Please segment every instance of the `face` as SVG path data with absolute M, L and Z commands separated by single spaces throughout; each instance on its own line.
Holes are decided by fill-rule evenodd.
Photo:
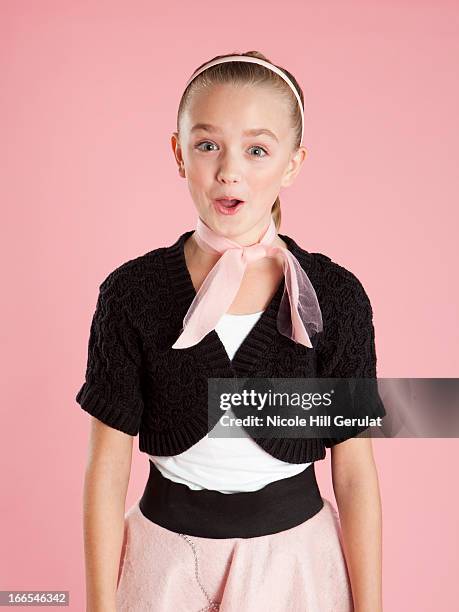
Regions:
M 211 229 L 241 244 L 252 244 L 260 239 L 270 222 L 271 209 L 281 188 L 291 184 L 298 173 L 306 153 L 305 147 L 294 149 L 294 132 L 291 126 L 286 100 L 277 92 L 266 87 L 250 86 L 218 85 L 196 93 L 182 115 L 178 133 L 172 134 L 172 146 L 181 176 L 187 179 L 188 187 L 199 216 Z M 244 202 L 232 210 L 215 201 L 220 198 L 235 198 Z

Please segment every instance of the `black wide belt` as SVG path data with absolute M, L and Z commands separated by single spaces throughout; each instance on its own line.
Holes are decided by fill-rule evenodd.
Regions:
M 322 509 L 324 502 L 321 496 L 315 475 L 314 462 L 297 475 L 273 482 L 256 491 L 227 494 L 211 490 L 193 490 L 184 484 L 174 482 L 163 476 L 150 458 L 150 474 L 139 504 L 142 514 L 154 523 L 171 531 L 197 537 L 214 538 L 251 538 L 280 532 L 294 527 L 309 519 Z

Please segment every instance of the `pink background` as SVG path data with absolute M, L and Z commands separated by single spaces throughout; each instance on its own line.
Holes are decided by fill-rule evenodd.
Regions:
M 197 65 L 220 53 L 257 49 L 293 72 L 303 87 L 306 100 L 305 142 L 310 154 L 295 185 L 281 193 L 283 220 L 281 229 L 308 250 L 325 253 L 360 277 L 373 303 L 379 377 L 458 377 L 457 205 L 459 156 L 457 62 L 459 50 L 458 2 L 329 2 L 216 2 L 13 1 L 1 3 L 1 120 L 2 280 L 2 482 L 2 542 L 0 589 L 70 589 L 72 610 L 84 610 L 84 576 L 82 526 L 82 493 L 89 418 L 73 400 L 84 376 L 89 328 L 100 282 L 119 264 L 152 249 L 173 243 L 181 232 L 194 228 L 196 214 L 184 180 L 179 178 L 169 142 L 183 85 Z M 384 610 L 452 610 L 458 600 L 458 499 L 456 475 L 458 440 L 374 440 L 384 510 Z M 147 477 L 148 459 L 139 453 L 137 438 L 127 507 L 139 498 Z M 332 498 L 329 456 L 316 467 L 323 495 Z

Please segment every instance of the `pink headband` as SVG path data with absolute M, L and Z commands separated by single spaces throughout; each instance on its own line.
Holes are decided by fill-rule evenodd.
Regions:
M 289 85 L 295 96 L 300 109 L 302 121 L 301 141 L 302 143 L 304 132 L 304 113 L 301 99 L 297 90 L 287 75 L 280 69 L 276 66 L 264 60 L 249 56 L 234 55 L 210 61 L 193 74 L 186 84 L 185 90 L 191 82 L 200 74 L 204 71 L 213 66 L 223 63 L 236 61 L 241 62 L 255 63 L 264 66 L 277 74 Z

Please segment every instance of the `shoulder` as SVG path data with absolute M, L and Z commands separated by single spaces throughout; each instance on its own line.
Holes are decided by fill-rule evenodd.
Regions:
M 145 283 L 153 279 L 159 279 L 165 274 L 162 253 L 163 255 L 164 247 L 160 247 L 137 256 L 133 258 L 120 263 L 105 276 L 99 286 L 100 293 L 104 295 L 116 295 L 120 297 L 128 295 L 138 287 L 144 286 Z
M 354 309 L 358 307 L 365 309 L 371 308 L 370 300 L 362 282 L 355 273 L 322 253 L 309 253 L 314 260 L 316 278 L 320 284 L 322 295 L 333 302 L 336 307 L 345 310 L 351 307 Z
M 356 363 L 363 361 L 369 369 L 365 370 L 370 376 L 375 359 L 373 341 L 374 337 L 373 316 L 373 309 L 368 295 L 362 283 L 356 275 L 348 269 L 322 253 L 311 253 L 315 269 L 315 277 L 321 290 L 316 292 L 323 319 L 323 334 L 321 338 L 319 351 L 323 353 L 322 357 L 332 372 L 340 372 L 343 377 L 346 371 L 350 377 L 357 376 Z M 337 370 L 338 366 L 334 361 L 340 355 L 348 365 L 348 370 L 341 364 Z M 354 369 L 348 364 L 353 364 Z
M 292 245 L 292 251 L 298 260 L 308 276 L 316 292 L 319 302 L 322 302 L 321 306 L 327 306 L 344 311 L 350 308 L 354 310 L 358 308 L 365 310 L 371 309 L 370 300 L 362 282 L 356 274 L 324 253 L 307 251 L 290 238 L 287 237 Z
M 369 296 L 362 282 L 356 273 L 338 262 L 333 260 L 330 256 L 320 252 L 310 252 L 301 247 L 287 235 L 291 250 L 306 273 L 315 291 L 322 315 L 324 331 L 329 337 L 334 338 L 348 330 L 351 335 L 357 335 L 359 328 L 367 330 L 371 329 L 373 318 L 373 310 Z

